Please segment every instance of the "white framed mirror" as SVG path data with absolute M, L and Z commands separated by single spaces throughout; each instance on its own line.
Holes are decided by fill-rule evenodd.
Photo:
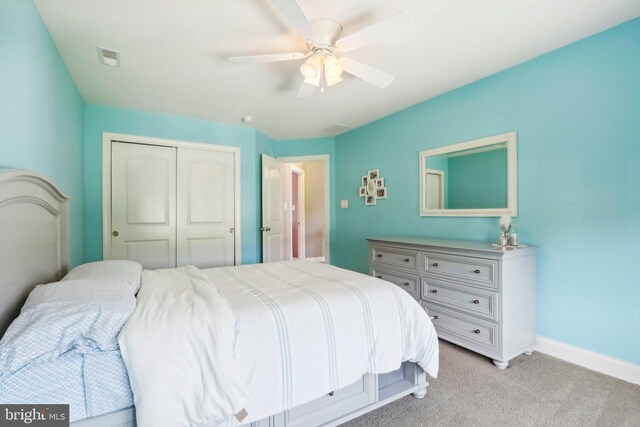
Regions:
M 424 151 L 419 153 L 420 169 L 420 216 L 517 216 L 517 138 L 516 131 Z

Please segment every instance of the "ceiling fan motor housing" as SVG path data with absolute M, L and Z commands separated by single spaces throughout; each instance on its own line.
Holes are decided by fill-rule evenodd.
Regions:
M 314 30 L 318 37 L 318 40 L 307 40 L 312 50 L 315 48 L 321 48 L 333 50 L 333 46 L 342 31 L 342 26 L 337 22 L 332 19 L 318 19 L 311 21 Z

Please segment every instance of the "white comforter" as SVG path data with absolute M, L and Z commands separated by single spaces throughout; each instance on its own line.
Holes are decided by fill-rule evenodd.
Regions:
M 207 302 L 210 296 L 201 281 L 192 282 L 198 290 L 190 291 L 187 282 L 176 277 L 175 269 L 144 273 L 136 311 L 122 332 L 120 343 L 130 375 L 141 426 L 145 426 L 150 412 L 163 414 L 162 425 L 197 424 L 195 420 L 235 420 L 234 414 L 242 407 L 249 413 L 243 423 L 263 418 L 307 402 L 353 383 L 365 373 L 384 373 L 398 368 L 403 361 L 415 361 L 434 378 L 438 373 L 438 345 L 435 331 L 427 315 L 411 296 L 393 284 L 368 276 L 313 262 L 292 261 L 288 262 L 219 268 L 203 270 L 211 281 L 210 287 L 218 290 L 237 318 L 237 339 L 230 352 L 236 356 L 210 358 L 208 353 L 229 351 L 231 324 L 221 325 L 213 318 L 220 315 Z M 227 405 L 205 405 L 201 395 L 214 398 L 215 393 L 228 394 L 227 388 L 219 388 L 221 376 L 237 391 L 226 401 Z M 183 294 L 204 299 L 199 304 L 181 304 Z M 217 335 L 222 328 L 226 339 L 221 344 Z M 194 325 L 192 319 L 207 324 L 207 328 Z M 183 283 L 178 286 L 170 285 L 175 279 Z

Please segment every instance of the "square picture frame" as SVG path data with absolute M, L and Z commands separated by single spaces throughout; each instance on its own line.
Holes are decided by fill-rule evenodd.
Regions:
M 362 186 L 360 187 L 359 188 L 359 197 L 365 197 L 366 195 L 366 187 Z
M 376 197 L 372 195 L 367 195 L 365 198 L 365 205 L 368 206 L 372 206 L 376 205 Z
M 368 179 L 374 180 L 378 178 L 380 174 L 379 169 L 375 169 L 373 170 L 369 170 L 368 173 Z
M 385 187 L 384 180 L 384 178 L 377 178 L 376 181 L 376 188 L 381 188 Z
M 387 188 L 385 187 L 378 187 L 376 190 L 376 199 L 387 199 Z

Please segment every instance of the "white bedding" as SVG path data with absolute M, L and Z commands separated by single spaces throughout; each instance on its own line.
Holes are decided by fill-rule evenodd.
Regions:
M 120 345 L 130 374 L 137 410 L 166 413 L 168 405 L 179 405 L 182 418 L 163 419 L 163 425 L 189 424 L 193 410 L 201 419 L 219 420 L 225 416 L 229 423 L 236 422 L 232 415 L 241 405 L 249 413 L 243 423 L 261 419 L 310 401 L 353 383 L 365 373 L 384 373 L 397 369 L 403 361 L 414 361 L 434 378 L 438 370 L 438 346 L 436 333 L 427 315 L 411 296 L 393 284 L 368 276 L 313 262 L 292 261 L 288 262 L 208 269 L 203 271 L 228 303 L 237 319 L 237 339 L 233 350 L 242 368 L 236 385 L 241 389 L 246 384 L 248 402 L 243 402 L 242 396 L 223 414 L 213 406 L 197 405 L 195 390 L 210 394 L 216 383 L 202 375 L 202 367 L 210 368 L 213 376 L 229 372 L 225 365 L 211 366 L 199 347 L 218 346 L 213 330 L 196 328 L 190 320 L 195 319 L 214 326 L 208 316 L 217 315 L 206 303 L 205 284 L 197 282 L 204 301 L 191 307 L 189 317 L 182 312 L 189 306 L 181 303 L 180 293 L 193 294 L 185 282 L 176 287 L 170 270 L 156 271 L 154 277 L 144 272 L 137 310 L 122 331 Z M 175 390 L 171 403 L 151 389 L 152 384 L 154 389 Z M 165 373 L 175 371 L 177 360 L 181 362 L 183 379 Z M 149 425 L 144 416 L 137 419 L 141 426 Z M 169 336 L 164 336 L 162 330 L 169 327 Z M 189 339 L 180 338 L 185 333 Z
M 225 300 L 202 272 L 194 266 L 172 269 L 143 271 L 136 309 L 123 328 L 118 339 L 122 356 L 128 371 L 136 409 L 136 423 L 140 427 L 173 426 L 215 426 L 226 422 L 243 408 L 248 401 L 240 366 L 235 359 L 233 349 L 236 339 L 236 319 Z

